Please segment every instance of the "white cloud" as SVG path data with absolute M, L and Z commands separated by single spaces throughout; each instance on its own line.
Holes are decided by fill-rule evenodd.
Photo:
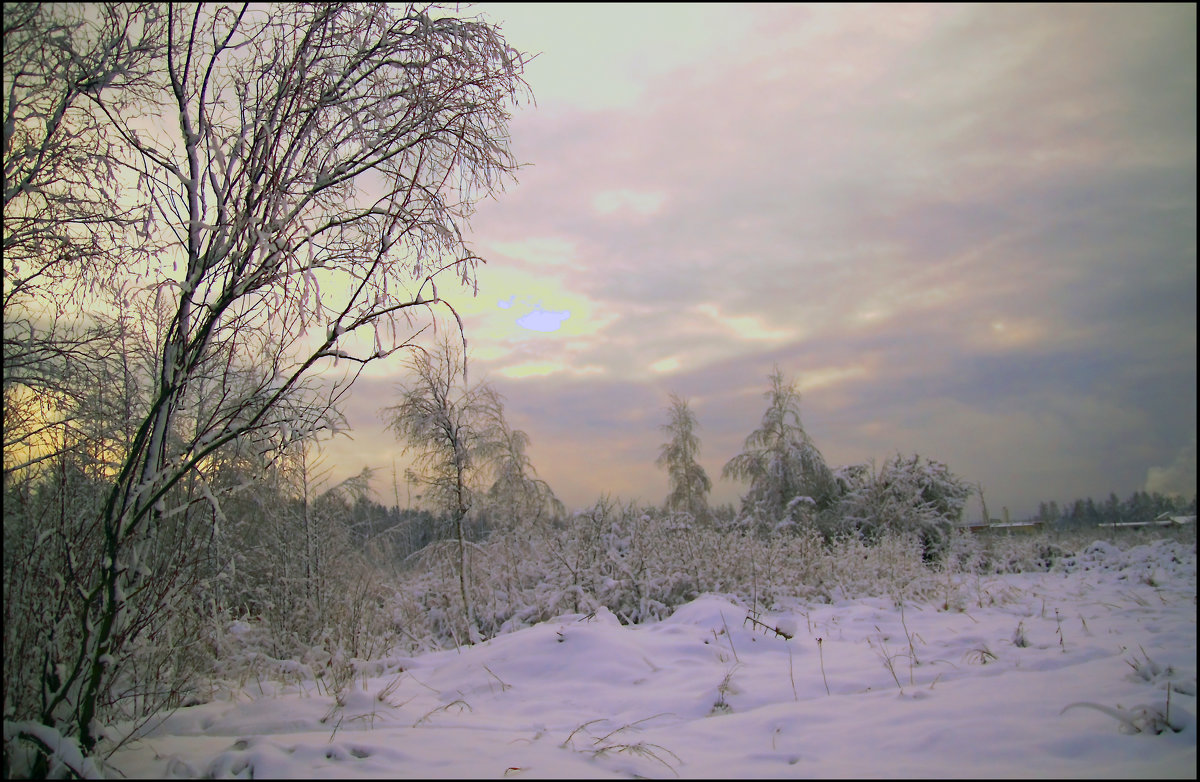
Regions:
M 490 243 L 490 249 L 530 266 L 542 269 L 546 267 L 562 267 L 574 265 L 576 261 L 577 249 L 573 240 L 557 236 L 538 236 L 514 241 L 494 241 Z
M 656 361 L 650 364 L 650 369 L 657 373 L 670 373 L 676 371 L 682 366 L 682 362 L 678 356 L 672 356 Z
M 717 306 L 710 304 L 704 304 L 696 307 L 696 311 L 709 317 L 718 322 L 726 329 L 742 339 L 753 341 L 778 342 L 796 339 L 802 335 L 797 330 L 789 328 L 775 328 L 765 323 L 762 318 L 754 315 L 747 315 L 739 316 L 726 314 Z
M 623 189 L 601 191 L 592 198 L 593 209 L 602 214 L 610 214 L 623 211 L 633 212 L 639 215 L 647 216 L 656 213 L 661 207 L 665 200 L 664 194 Z
M 868 366 L 862 365 L 829 367 L 812 370 L 807 370 L 801 374 L 799 381 L 799 389 L 805 392 L 838 384 L 847 380 L 862 379 L 870 376 L 871 372 Z
M 498 368 L 497 375 L 512 379 L 540 378 L 555 375 L 560 375 L 573 378 L 602 376 L 606 373 L 603 368 L 593 365 L 586 365 L 578 367 L 571 366 L 558 359 L 537 359 Z

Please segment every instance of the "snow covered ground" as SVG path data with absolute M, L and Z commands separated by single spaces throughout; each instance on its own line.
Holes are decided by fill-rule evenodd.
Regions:
M 256 683 L 173 713 L 147 737 L 112 755 L 112 768 L 130 777 L 599 778 L 989 777 L 1196 778 L 1196 559 L 1194 547 L 1160 541 L 1122 551 L 1099 541 L 1049 572 L 972 578 L 958 587 L 964 611 L 870 599 L 781 607 L 757 617 L 767 628 L 748 621 L 746 607 L 719 596 L 702 596 L 660 623 L 623 627 L 610 612 L 565 616 L 464 649 L 373 662 L 337 697 L 316 682 Z

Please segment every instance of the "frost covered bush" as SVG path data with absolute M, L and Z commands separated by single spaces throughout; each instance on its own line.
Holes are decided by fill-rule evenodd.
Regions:
M 948 530 L 937 558 L 931 558 L 918 530 L 884 529 L 871 537 L 851 531 L 827 537 L 814 525 L 772 525 L 764 531 L 732 513 L 714 513 L 701 522 L 685 511 L 668 512 L 603 498 L 569 518 L 539 513 L 493 528 L 488 536 L 468 544 L 468 592 L 479 633 L 486 639 L 567 614 L 587 614 L 604 607 L 625 624 L 657 621 L 704 593 L 721 594 L 768 609 L 791 601 L 824 602 L 861 597 L 880 597 L 900 602 L 933 604 L 944 610 L 963 610 L 989 596 L 982 576 L 1061 567 L 1097 539 L 1082 534 L 1049 532 L 1031 536 L 977 535 L 958 529 Z M 226 632 L 226 648 L 213 651 L 214 658 L 228 658 L 220 670 L 223 678 L 246 681 L 278 671 L 304 679 L 317 679 L 321 671 L 305 662 L 314 648 L 346 663 L 466 644 L 470 637 L 461 610 L 458 549 L 455 540 L 431 543 L 405 559 L 394 572 L 380 566 L 386 557 L 352 558 L 347 552 L 328 573 L 325 623 L 306 634 L 280 635 L 274 622 L 247 616 L 235 640 Z
M 931 572 L 922 562 L 920 545 L 913 536 L 887 535 L 870 545 L 859 537 L 845 536 L 828 545 L 814 528 L 780 529 L 764 534 L 743 525 L 698 523 L 688 513 L 643 509 L 604 500 L 564 521 L 500 530 L 470 549 L 472 580 L 468 587 L 480 630 L 486 637 L 524 627 L 567 613 L 588 613 L 603 606 L 626 624 L 664 619 L 677 607 L 705 593 L 721 593 L 768 607 L 788 598 L 827 601 L 854 594 L 893 595 L 906 600 L 931 591 Z M 410 625 L 423 625 L 441 645 L 463 642 L 463 629 L 454 612 L 457 585 L 453 556 L 435 545 L 414 557 L 397 590 L 411 599 Z
M 468 594 L 476 610 L 475 620 L 484 636 L 539 622 L 567 612 L 587 613 L 603 605 L 627 623 L 666 617 L 671 607 L 698 595 L 696 572 L 689 555 L 696 547 L 681 538 L 682 527 L 666 530 L 662 514 L 650 514 L 603 499 L 564 522 L 532 524 L 494 532 L 487 541 L 470 547 Z M 415 556 L 404 586 L 422 607 L 436 636 L 456 642 L 464 639 L 463 628 L 453 615 L 455 580 L 454 562 L 444 547 L 433 546 Z
M 3 590 L 4 675 L 3 680 L 4 717 L 22 719 L 32 718 L 47 695 L 56 664 L 77 641 L 75 613 L 78 609 L 75 591 L 61 588 L 72 569 L 85 573 L 97 567 L 101 554 L 99 527 L 85 522 L 87 509 L 100 499 L 99 486 L 64 458 L 54 467 L 55 476 L 45 481 L 20 480 L 6 481 L 4 501 Z
M 392 556 L 387 541 L 358 536 L 353 529 L 357 510 L 368 491 L 367 476 L 359 474 L 329 487 L 324 484 L 320 462 L 311 458 L 308 448 L 299 448 L 253 476 L 231 475 L 230 480 L 244 480 L 250 488 L 230 495 L 222 504 L 223 512 L 203 548 L 209 564 L 200 594 L 208 605 L 203 612 L 219 621 L 208 642 L 218 648 L 221 624 L 236 620 L 260 624 L 271 643 L 262 653 L 289 658 L 322 637 L 354 658 L 379 652 L 380 639 L 386 639 L 392 595 L 387 588 L 388 574 L 379 567 Z
M 926 560 L 938 559 L 944 554 L 952 527 L 959 521 L 971 488 L 951 472 L 945 464 L 916 455 L 906 458 L 898 454 L 887 460 L 877 473 L 870 465 L 857 465 L 840 469 L 837 480 L 843 489 L 834 514 L 836 520 L 830 525 L 839 531 L 856 533 L 868 541 L 875 541 L 888 532 L 914 533 L 919 540 Z
M 677 607 L 705 593 L 725 594 L 769 608 L 789 599 L 826 602 L 853 596 L 890 596 L 900 601 L 928 598 L 941 588 L 935 573 L 923 560 L 920 540 L 913 534 L 886 533 L 871 543 L 856 535 L 843 535 L 827 543 L 814 527 L 780 527 L 765 534 L 744 524 L 697 523 L 689 514 L 637 508 L 603 499 L 564 522 L 497 532 L 472 548 L 470 596 L 477 609 L 476 619 L 485 637 L 511 631 L 567 613 L 588 613 L 604 606 L 625 624 L 662 620 Z M 453 610 L 457 585 L 452 558 L 433 546 L 416 557 L 397 591 L 412 598 L 422 623 L 440 645 L 460 643 L 464 637 Z
M 4 778 L 31 778 L 42 773 L 49 779 L 69 778 L 88 779 L 100 779 L 104 778 L 93 759 L 84 755 L 75 740 L 60 734 L 56 729 L 34 722 L 10 722 L 5 719 L 3 732 L 4 750 Z

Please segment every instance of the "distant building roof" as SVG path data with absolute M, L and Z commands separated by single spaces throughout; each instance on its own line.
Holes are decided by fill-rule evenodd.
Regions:
M 1187 524 L 1194 524 L 1196 520 L 1196 515 L 1174 515 L 1162 514 L 1153 521 L 1126 522 L 1103 524 L 1098 526 L 1113 528 L 1132 528 L 1152 526 L 1160 526 L 1164 527 L 1173 526 L 1181 526 Z
M 1015 530 L 1035 530 L 1046 525 L 1046 521 L 1038 519 L 1019 521 L 1002 521 L 998 519 L 994 519 L 989 522 L 971 522 L 961 525 L 972 532 Z

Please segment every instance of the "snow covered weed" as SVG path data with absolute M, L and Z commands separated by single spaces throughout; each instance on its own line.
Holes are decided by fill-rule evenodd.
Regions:
M 929 585 L 929 571 L 922 563 L 919 539 L 912 535 L 900 534 L 884 536 L 873 546 L 856 537 L 836 538 L 831 544 L 827 555 L 831 569 L 830 578 L 840 598 L 847 599 L 858 596 L 882 596 L 889 595 L 898 600 L 922 598 Z
M 910 685 L 912 681 L 912 656 L 907 654 L 891 651 L 886 647 L 886 638 L 876 625 L 877 636 L 867 638 L 868 644 L 875 652 L 894 680 L 899 691 L 903 694 L 903 688 L 896 670 L 896 659 L 903 657 L 908 658 L 910 662 Z
M 1172 719 L 1169 695 L 1164 709 L 1149 705 L 1141 705 L 1128 709 L 1119 706 L 1111 707 L 1091 702 L 1076 702 L 1064 707 L 1060 714 L 1064 714 L 1070 709 L 1083 707 L 1093 709 L 1112 717 L 1118 721 L 1121 732 L 1131 734 L 1148 733 L 1159 735 L 1168 729 L 1177 734 L 1186 728 L 1188 720 L 1181 716 L 1179 708 Z
M 646 758 L 664 766 L 678 777 L 675 766 L 663 756 L 670 756 L 677 764 L 683 762 L 674 752 L 658 744 L 642 741 L 633 742 L 612 740 L 615 735 L 630 731 L 640 730 L 641 724 L 667 714 L 658 714 L 621 726 L 601 736 L 595 737 L 588 735 L 592 740 L 591 745 L 580 748 L 573 743 L 579 733 L 589 733 L 590 727 L 606 720 L 602 719 L 591 720 L 576 727 L 559 747 L 584 753 L 595 759 L 614 754 L 624 754 Z M 643 776 L 631 768 L 631 773 L 638 777 Z
M 732 713 L 732 708 L 727 701 L 726 695 L 731 692 L 735 692 L 731 682 L 733 674 L 739 665 L 737 663 L 729 668 L 724 677 L 717 687 L 717 698 L 714 703 L 710 712 L 711 715 L 718 715 Z
M 969 650 L 965 656 L 965 661 L 972 664 L 985 665 L 991 662 L 995 662 L 998 658 L 988 647 L 986 644 L 981 644 L 979 647 Z
M 1195 677 L 1188 677 L 1183 674 L 1172 665 L 1164 665 L 1155 661 L 1139 646 L 1141 657 L 1134 655 L 1124 661 L 1134 671 L 1128 676 L 1132 681 L 1148 683 L 1157 688 L 1195 697 L 1197 691 Z
M 415 721 L 412 726 L 414 728 L 418 727 L 431 719 L 435 715 L 442 712 L 446 712 L 455 707 L 460 713 L 464 708 L 468 711 L 474 711 L 468 702 L 462 699 L 456 699 L 448 703 L 440 705 L 427 712 Z
M 1170 665 L 1162 666 L 1151 659 L 1144 649 L 1139 648 L 1142 656 L 1140 660 L 1135 656 L 1125 661 L 1134 672 L 1133 676 L 1142 681 L 1149 683 L 1156 683 L 1161 679 L 1169 680 L 1176 673 Z

